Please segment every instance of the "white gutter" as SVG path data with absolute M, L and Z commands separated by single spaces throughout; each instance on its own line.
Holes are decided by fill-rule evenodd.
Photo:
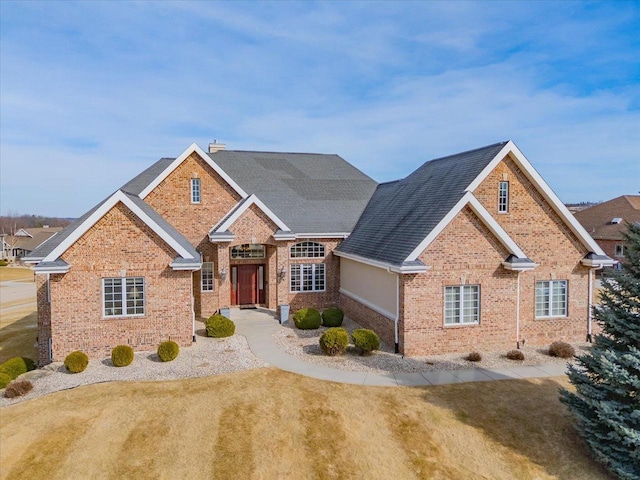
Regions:
M 399 275 L 396 275 L 396 313 L 394 321 L 395 347 L 395 354 L 399 353 L 399 319 L 400 313 L 399 309 L 400 305 L 399 278 Z
M 517 280 L 516 303 L 516 337 L 517 349 L 520 349 L 520 275 L 521 271 L 516 270 L 517 274 Z
M 597 269 L 601 269 L 604 265 L 599 265 L 589 269 L 588 288 L 588 317 L 587 332 L 586 341 L 592 344 L 592 324 L 593 294 L 593 275 Z
M 193 271 L 190 275 L 190 280 L 191 292 L 190 296 L 191 298 L 191 302 L 192 324 L 192 339 L 195 344 L 196 340 L 196 331 L 195 310 L 194 304 L 193 283 Z

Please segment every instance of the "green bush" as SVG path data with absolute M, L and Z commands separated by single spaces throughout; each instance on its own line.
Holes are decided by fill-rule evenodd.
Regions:
M 173 341 L 165 341 L 160 344 L 157 350 L 158 357 L 164 362 L 168 362 L 173 360 L 178 357 L 179 351 L 179 347 L 177 343 Z
M 220 314 L 215 314 L 209 318 L 206 322 L 206 331 L 208 337 L 218 338 L 222 338 L 232 336 L 235 332 L 235 325 L 233 321 L 224 316 Z
M 322 322 L 322 318 L 318 310 L 311 308 L 304 308 L 297 311 L 293 318 L 295 324 L 298 329 L 318 329 Z
M 326 327 L 340 327 L 343 321 L 344 315 L 343 311 L 337 307 L 331 307 L 326 309 L 322 313 L 322 325 Z
M 130 365 L 134 359 L 134 351 L 130 346 L 126 345 L 119 345 L 114 347 L 111 354 L 111 359 L 114 366 L 118 367 L 122 367 Z
M 0 373 L 0 389 L 2 389 L 4 388 L 13 380 L 8 374 L 4 373 Z
M 5 267 L 3 266 L 7 266 L 9 262 L 6 260 L 2 259 L 1 261 L 0 259 L 0 266 Z
M 81 351 L 74 351 L 67 355 L 64 361 L 64 365 L 70 373 L 79 373 L 85 370 L 89 362 L 89 358 L 87 354 Z
M 30 358 L 26 357 L 21 357 L 23 361 L 24 361 L 27 368 L 27 371 L 32 371 L 36 369 L 37 367 L 36 363 Z
M 349 337 L 347 332 L 344 328 L 338 327 L 334 327 L 326 330 L 319 339 L 319 344 L 323 352 L 328 355 L 331 356 L 339 355 L 344 353 L 349 343 Z
M 352 339 L 355 346 L 360 350 L 363 355 L 379 349 L 380 345 L 380 341 L 378 336 L 373 330 L 365 329 L 357 329 L 352 332 Z
M 13 379 L 14 379 L 30 370 L 29 366 L 33 366 L 32 371 L 35 367 L 35 365 L 31 359 L 20 357 L 15 357 L 8 360 L 0 365 L 0 373 L 4 373 L 8 375 Z

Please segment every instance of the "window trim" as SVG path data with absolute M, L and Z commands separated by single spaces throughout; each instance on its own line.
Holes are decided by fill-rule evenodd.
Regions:
M 146 286 L 145 277 L 139 276 L 131 277 L 105 277 L 101 279 L 102 301 L 102 312 L 103 318 L 107 319 L 129 317 L 144 317 L 146 314 Z M 105 280 L 120 280 L 120 285 L 121 305 L 122 313 L 118 314 L 107 314 L 105 290 Z M 127 296 L 126 288 L 127 280 L 142 280 L 142 313 L 127 313 L 129 308 L 126 304 L 127 300 L 126 294 Z
M 322 258 L 326 258 L 326 248 L 324 244 L 318 242 L 310 241 L 301 241 L 303 242 L 298 242 L 290 246 L 289 251 L 289 259 L 299 259 Z M 295 256 L 294 251 L 301 253 L 306 252 L 306 256 Z M 311 252 L 311 255 L 308 254 Z
M 203 293 L 209 293 L 215 291 L 215 275 L 214 262 L 203 262 L 200 273 L 200 291 Z M 210 288 L 205 288 L 205 265 L 210 266 Z
M 500 181 L 498 191 L 498 213 L 509 213 L 510 193 L 510 188 L 509 181 Z
M 289 274 L 289 281 L 290 293 L 317 293 L 326 292 L 326 273 L 327 269 L 325 263 L 297 263 L 290 265 Z M 313 290 L 303 290 L 303 273 L 304 267 L 312 267 Z M 300 267 L 299 280 L 300 290 L 293 290 L 294 274 L 294 268 Z M 322 266 L 322 279 L 323 289 L 317 289 L 318 277 L 316 277 L 316 267 Z
M 446 327 L 455 327 L 476 325 L 480 325 L 481 321 L 481 288 L 480 284 L 466 284 L 464 285 L 445 285 L 443 291 L 443 325 Z M 476 288 L 477 294 L 477 319 L 473 321 L 464 321 L 464 302 L 465 296 L 463 291 L 468 288 Z M 458 289 L 459 291 L 458 312 L 459 310 L 458 319 L 461 321 L 447 323 L 447 303 L 446 301 L 447 289 Z
M 246 243 L 248 244 L 235 245 L 229 249 L 229 256 L 230 260 L 243 260 L 262 259 L 266 258 L 266 246 L 263 244 L 256 244 Z M 234 256 L 233 254 L 234 250 L 246 246 L 256 246 L 261 247 L 262 252 L 262 256 L 245 256 L 247 257 L 239 256 Z M 256 249 L 250 249 L 247 251 L 259 251 Z
M 625 245 L 622 243 L 618 244 L 616 244 L 614 248 L 614 256 L 617 258 L 624 258 L 625 256 Z M 620 252 L 619 254 L 619 250 L 620 248 Z
M 191 190 L 191 204 L 201 204 L 201 183 L 200 178 L 191 178 L 190 182 Z
M 534 297 L 534 315 L 536 319 L 565 318 L 569 316 L 569 307 L 568 303 L 569 299 L 568 284 L 568 280 L 564 279 L 562 280 L 538 280 L 535 282 Z M 564 313 L 557 315 L 553 309 L 553 284 L 564 284 Z M 549 315 L 538 315 L 538 285 L 544 283 L 548 284 L 549 292 L 549 298 L 546 306 L 549 312 Z

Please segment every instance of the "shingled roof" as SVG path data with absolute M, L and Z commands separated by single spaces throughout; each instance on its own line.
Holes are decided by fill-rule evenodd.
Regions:
M 501 142 L 495 144 L 461 153 L 428 161 L 404 179 L 379 185 L 364 211 L 350 236 L 338 247 L 338 251 L 394 265 L 402 265 L 413 251 L 465 195 L 466 189 L 508 142 Z
M 640 195 L 624 195 L 598 204 L 575 213 L 576 218 L 594 239 L 598 239 L 621 240 L 623 232 L 627 231 L 627 222 L 631 223 L 640 222 Z M 615 223 L 611 221 L 615 219 L 620 219 L 620 221 Z

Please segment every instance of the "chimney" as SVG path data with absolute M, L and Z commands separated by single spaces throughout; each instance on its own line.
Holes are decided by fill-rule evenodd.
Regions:
M 215 153 L 222 150 L 225 150 L 226 146 L 225 144 L 219 143 L 215 139 L 213 142 L 209 144 L 209 153 Z

